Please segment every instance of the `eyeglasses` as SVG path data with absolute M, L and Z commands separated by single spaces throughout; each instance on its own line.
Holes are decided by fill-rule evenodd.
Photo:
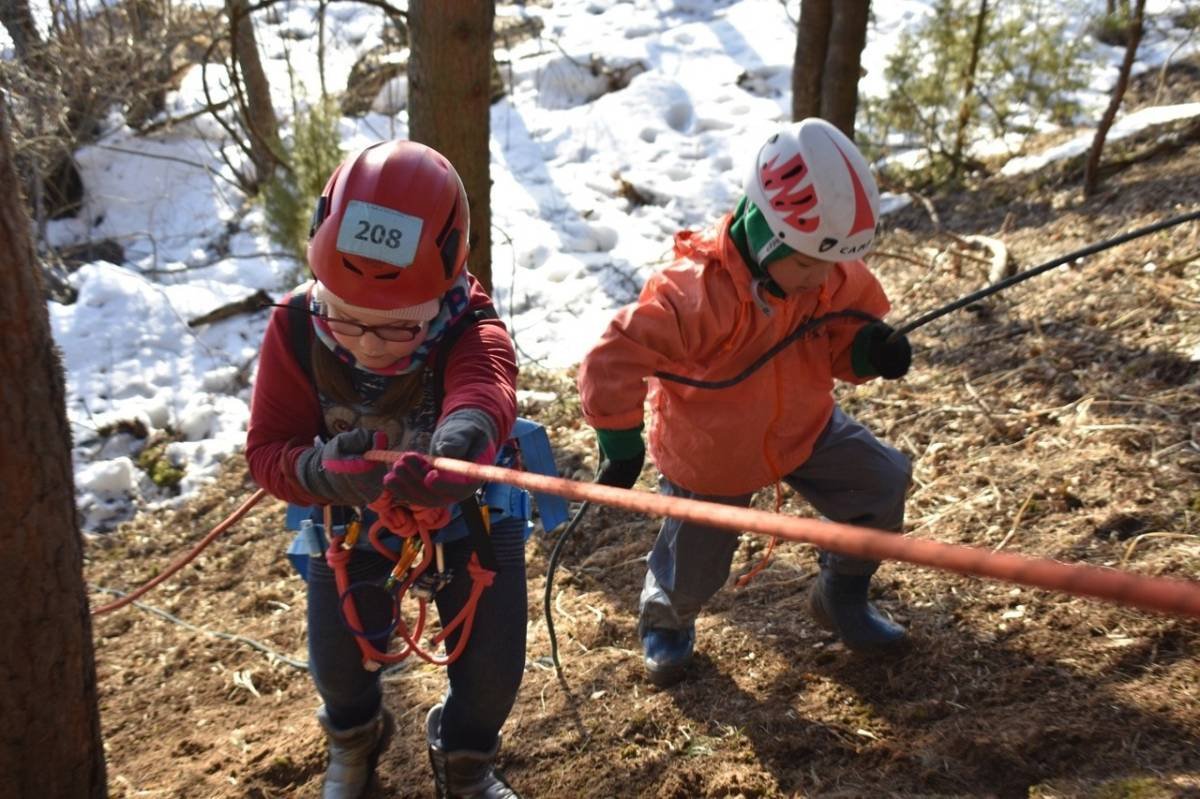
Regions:
M 348 320 L 338 319 L 303 308 L 283 304 L 267 303 L 260 307 L 274 307 L 300 310 L 323 321 L 334 333 L 350 337 L 360 337 L 370 332 L 382 340 L 395 343 L 402 343 L 414 340 L 424 328 L 424 322 L 403 324 L 370 325 Z

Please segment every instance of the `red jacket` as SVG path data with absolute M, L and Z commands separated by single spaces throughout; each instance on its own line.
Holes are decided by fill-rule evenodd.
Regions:
M 851 344 L 865 321 L 848 319 L 829 322 L 784 349 L 746 380 L 724 389 L 696 388 L 652 377 L 657 370 L 709 381 L 734 377 L 807 320 L 838 310 L 856 309 L 881 318 L 890 308 L 882 287 L 861 261 L 840 262 L 822 287 L 779 298 L 763 294 L 770 313 L 764 313 L 753 293 L 751 274 L 728 235 L 729 215 L 717 225 L 702 233 L 687 231 L 675 236 L 675 264 L 649 278 L 637 302 L 619 310 L 598 343 L 583 359 L 578 378 L 583 416 L 592 427 L 625 430 L 642 424 L 646 396 L 650 398 L 649 451 L 659 469 L 668 480 L 694 492 L 721 495 L 747 494 L 773 482 L 802 465 L 832 415 L 834 378 L 857 383 L 866 381 L 851 368 Z
M 263 340 L 253 393 L 247 436 L 246 456 L 251 474 L 257 483 L 278 498 L 304 506 L 323 504 L 323 500 L 304 491 L 295 478 L 296 461 L 322 431 L 323 415 L 317 392 L 292 350 L 289 311 L 278 307 L 273 312 Z M 516 417 L 516 383 L 517 369 L 513 344 L 502 322 L 487 318 L 465 329 L 444 361 L 444 398 L 438 414 L 439 421 L 454 410 L 468 407 L 482 410 L 490 415 L 502 440 L 508 436 Z M 470 309 L 490 304 L 490 298 L 474 278 L 470 279 Z M 431 363 L 437 352 L 430 353 Z

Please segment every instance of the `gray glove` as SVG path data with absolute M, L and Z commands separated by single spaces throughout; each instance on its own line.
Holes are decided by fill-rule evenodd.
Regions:
M 436 456 L 442 456 L 474 462 L 491 463 L 495 456 L 496 428 L 490 416 L 481 410 L 470 408 L 463 408 L 450 413 L 436 428 L 431 439 L 430 454 Z
M 327 500 L 331 504 L 359 507 L 370 504 L 383 492 L 383 477 L 388 472 L 387 464 L 363 459 L 361 455 L 371 449 L 387 449 L 387 434 L 360 428 L 339 434 L 322 445 L 312 447 L 301 454 L 296 463 L 296 475 L 299 482 L 309 493 Z

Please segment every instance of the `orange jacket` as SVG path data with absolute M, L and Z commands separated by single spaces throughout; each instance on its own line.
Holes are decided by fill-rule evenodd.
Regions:
M 750 272 L 728 235 L 729 215 L 717 225 L 704 232 L 686 231 L 675 235 L 675 263 L 647 280 L 638 301 L 619 310 L 598 343 L 583 359 L 578 378 L 583 416 L 592 427 L 617 430 L 640 427 L 648 390 L 651 406 L 648 440 L 652 458 L 666 479 L 694 492 L 731 496 L 754 491 L 797 469 L 808 457 L 833 412 L 833 379 L 864 383 L 851 367 L 852 338 L 866 321 L 845 318 L 827 323 L 785 348 L 746 380 L 724 389 L 696 388 L 652 377 L 657 370 L 703 380 L 721 380 L 735 376 L 808 319 L 851 308 L 882 318 L 890 307 L 883 289 L 862 261 L 840 262 L 821 287 L 779 299 L 766 293 L 756 300 Z

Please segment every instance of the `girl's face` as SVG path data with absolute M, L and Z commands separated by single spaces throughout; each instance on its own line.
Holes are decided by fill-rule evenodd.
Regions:
M 352 353 L 359 364 L 369 369 L 382 369 L 390 366 L 415 351 L 424 341 L 428 333 L 429 323 L 392 319 L 384 316 L 357 311 L 352 314 L 332 303 L 326 303 L 326 312 L 334 339 L 343 347 Z M 338 325 L 339 321 L 365 326 L 366 330 L 350 325 Z M 393 338 L 403 338 L 408 335 L 412 335 L 411 339 L 404 341 L 389 340 Z
M 835 266 L 835 262 L 821 260 L 799 253 L 794 253 L 768 265 L 767 272 L 786 294 L 791 294 L 818 288 L 826 281 Z

